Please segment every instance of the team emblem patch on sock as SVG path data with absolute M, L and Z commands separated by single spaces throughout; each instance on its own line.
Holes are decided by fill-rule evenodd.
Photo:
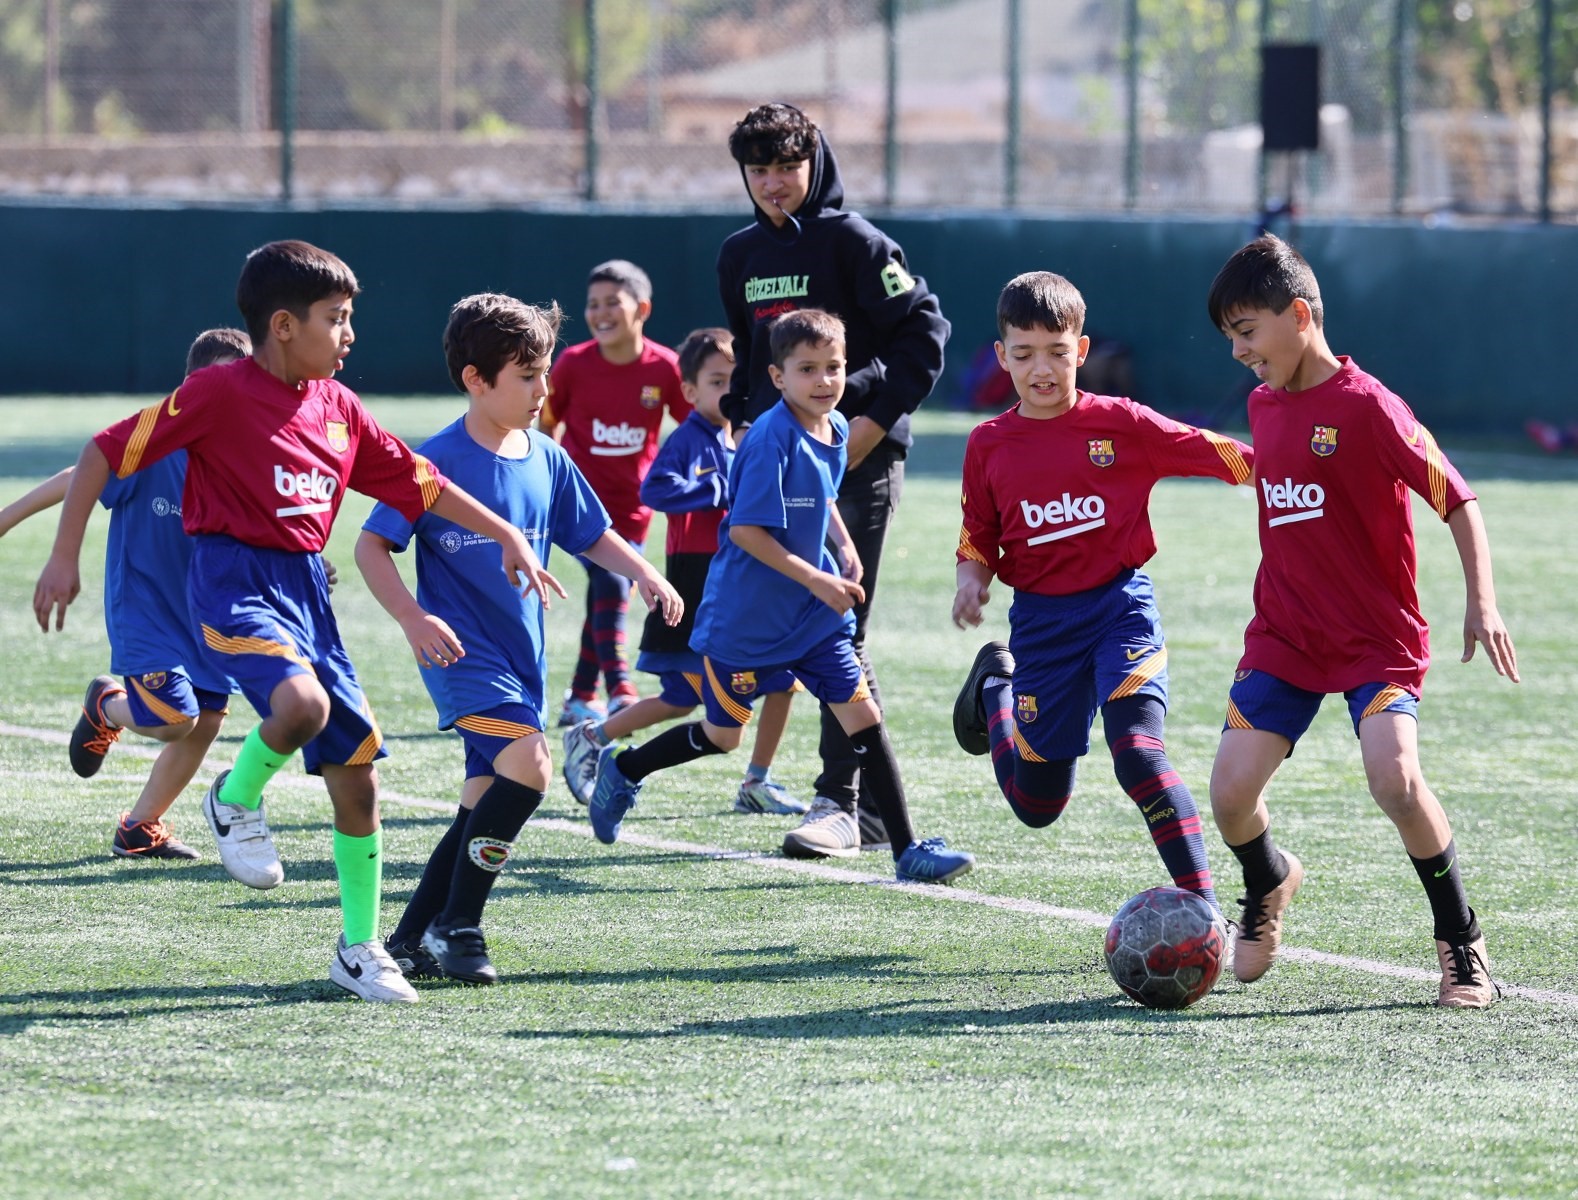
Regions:
M 510 856 L 513 844 L 492 838 L 478 837 L 469 841 L 468 852 L 471 861 L 481 869 L 495 873 L 500 871 Z

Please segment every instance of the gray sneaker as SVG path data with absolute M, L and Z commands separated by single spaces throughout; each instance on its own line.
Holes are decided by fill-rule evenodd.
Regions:
M 751 779 L 741 783 L 733 807 L 737 813 L 805 814 L 809 806 L 795 798 L 780 784 L 774 781 Z
M 829 798 L 817 796 L 800 825 L 785 835 L 782 852 L 789 858 L 856 858 L 860 851 L 860 831 L 855 817 Z
M 589 805 L 595 783 L 598 757 L 601 745 L 591 733 L 600 723 L 595 720 L 585 720 L 565 730 L 563 737 L 563 775 L 568 789 L 576 801 L 584 807 Z
M 388 953 L 382 941 L 376 938 L 348 946 L 341 935 L 330 969 L 330 981 L 367 1001 L 378 1002 L 416 1003 L 420 997 L 407 981 L 396 962 Z
M 224 771 L 216 778 L 204 798 L 202 810 L 217 843 L 222 865 L 235 880 L 255 889 L 268 890 L 278 886 L 284 879 L 283 870 L 264 816 L 261 800 L 258 809 L 249 809 L 241 805 L 227 803 L 219 799 L 219 792 L 230 771 Z

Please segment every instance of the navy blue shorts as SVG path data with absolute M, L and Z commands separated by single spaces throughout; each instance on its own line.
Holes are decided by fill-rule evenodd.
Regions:
M 1263 671 L 1238 670 L 1231 688 L 1223 729 L 1259 730 L 1279 734 L 1295 745 L 1310 725 L 1327 693 L 1313 692 L 1299 688 Z M 1417 721 L 1419 696 L 1398 684 L 1370 683 L 1343 692 L 1356 737 L 1360 722 L 1366 717 L 1389 711 L 1405 713 Z
M 820 701 L 829 704 L 849 703 L 871 698 L 869 689 L 848 632 L 842 629 L 806 655 L 790 664 L 775 664 L 766 668 L 751 668 L 723 663 L 704 657 L 703 699 L 708 722 L 719 728 L 742 727 L 749 722 L 757 695 L 793 690 L 797 681 Z
M 495 776 L 494 759 L 508 746 L 519 739 L 539 734 L 543 727 L 542 715 L 537 709 L 525 704 L 511 703 L 459 718 L 453 726 L 460 736 L 465 748 L 465 779 Z
M 148 728 L 160 725 L 175 725 L 194 719 L 200 711 L 228 712 L 230 694 L 195 687 L 183 669 L 174 669 L 125 676 L 126 697 L 135 725 Z

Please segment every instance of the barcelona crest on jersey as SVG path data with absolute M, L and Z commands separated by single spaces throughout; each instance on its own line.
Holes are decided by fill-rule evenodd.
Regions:
M 1017 723 L 1025 724 L 1033 723 L 1038 715 L 1037 698 L 1031 695 L 1021 694 L 1016 696 L 1016 707 L 1015 711 Z
M 1331 456 L 1337 449 L 1338 429 L 1334 427 L 1315 425 L 1311 441 L 1311 449 L 1317 455 L 1323 457 Z
M 755 671 L 743 671 L 731 673 L 730 684 L 731 690 L 737 694 L 748 695 L 754 692 L 757 687 L 757 680 Z
M 337 453 L 343 453 L 349 446 L 348 426 L 346 422 L 327 421 L 326 426 L 326 433 L 329 446 Z
M 640 402 L 643 407 L 650 410 L 658 407 L 662 399 L 662 392 L 660 387 L 656 385 L 646 385 L 641 388 Z
M 1113 464 L 1115 460 L 1114 444 L 1112 439 L 1088 439 L 1087 443 L 1089 459 L 1095 466 L 1104 468 Z

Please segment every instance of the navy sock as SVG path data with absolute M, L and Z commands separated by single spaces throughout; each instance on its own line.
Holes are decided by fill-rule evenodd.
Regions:
M 1047 760 L 1025 758 L 1015 752 L 1002 760 L 1009 769 L 1004 770 L 994 758 L 1000 788 L 1015 816 L 1025 825 L 1032 828 L 1047 828 L 1061 816 L 1071 797 L 1076 775 L 1077 759 Z
M 1432 910 L 1435 938 L 1453 944 L 1467 944 L 1478 939 L 1477 923 L 1467 901 L 1459 870 L 1455 841 L 1450 841 L 1440 854 L 1424 859 L 1409 857 L 1424 887 Z
M 445 910 L 436 921 L 446 928 L 461 928 L 480 925 L 482 912 L 494 882 L 510 855 L 515 840 L 523 826 L 542 801 L 543 792 L 502 776 L 498 776 L 479 799 L 466 823 L 462 843 L 457 849 Z
M 888 835 L 893 855 L 896 861 L 916 838 L 910 823 L 900 772 L 883 724 L 879 723 L 867 729 L 848 736 L 860 764 L 860 793 L 875 801 Z
M 1269 826 L 1262 834 L 1248 842 L 1228 847 L 1242 866 L 1246 892 L 1251 896 L 1263 896 L 1276 888 L 1289 875 L 1289 869 L 1285 858 L 1272 841 Z
M 418 883 L 393 933 L 386 939 L 388 943 L 411 945 L 418 943 L 426 929 L 442 910 L 447 902 L 455 862 L 471 810 L 459 806 L 451 825 L 445 832 L 431 853 Z
M 706 756 L 726 753 L 708 739 L 699 721 L 670 728 L 641 746 L 621 752 L 614 760 L 619 772 L 632 783 L 642 781 L 650 774 Z

